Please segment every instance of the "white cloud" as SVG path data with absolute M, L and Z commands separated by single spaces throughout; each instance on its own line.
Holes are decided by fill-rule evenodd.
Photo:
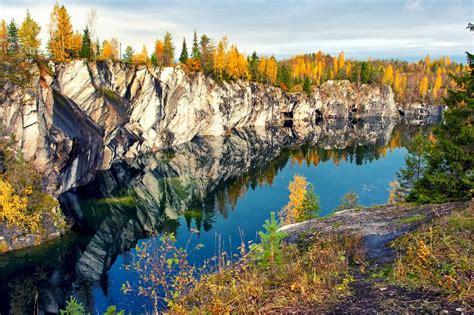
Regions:
M 461 55 L 472 47 L 472 35 L 465 30 L 465 25 L 471 20 L 472 0 L 438 0 L 430 2 L 419 0 L 361 0 L 357 1 L 341 0 L 328 1 L 316 0 L 262 0 L 256 1 L 240 0 L 147 1 L 134 2 L 126 0 L 117 1 L 61 0 L 71 14 L 74 27 L 80 31 L 84 28 L 87 12 L 94 6 L 98 15 L 98 35 L 101 40 L 117 36 L 123 46 L 130 45 L 139 51 L 144 43 L 151 52 L 156 38 L 161 38 L 167 30 L 173 34 L 176 47 L 180 49 L 183 36 L 190 42 L 193 30 L 209 35 L 216 40 L 227 34 L 231 42 L 237 43 L 240 50 L 250 54 L 254 50 L 263 54 L 273 54 L 279 57 L 321 50 L 334 54 L 344 49 L 348 57 L 365 58 L 369 56 L 387 58 L 419 58 L 428 53 L 435 55 Z M 23 0 L 0 0 L 0 9 L 2 17 L 8 20 L 14 17 L 17 22 L 23 20 L 27 7 L 42 27 L 41 37 L 45 45 L 48 37 L 47 28 L 49 16 L 55 0 L 41 1 Z
M 404 8 L 408 11 L 411 12 L 418 12 L 422 11 L 424 3 L 424 0 L 406 0 Z

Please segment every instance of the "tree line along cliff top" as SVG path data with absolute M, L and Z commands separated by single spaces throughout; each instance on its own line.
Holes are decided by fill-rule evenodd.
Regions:
M 81 33 L 73 28 L 70 15 L 65 7 L 56 3 L 52 10 L 50 18 L 50 37 L 47 44 L 47 52 L 43 55 L 40 50 L 41 41 L 39 35 L 41 28 L 28 11 L 24 20 L 18 25 L 13 19 L 8 23 L 2 20 L 0 24 L 0 59 L 42 55 L 58 62 L 67 62 L 75 59 L 123 61 L 129 63 L 163 67 L 181 64 L 189 73 L 202 72 L 218 81 L 227 80 L 249 80 L 276 86 L 287 92 L 304 92 L 311 94 L 312 86 L 318 86 L 329 80 L 348 80 L 357 84 L 373 84 L 390 85 L 395 93 L 397 100 L 402 103 L 411 103 L 418 102 L 432 104 L 440 104 L 450 88 L 456 87 L 452 76 L 458 76 L 468 70 L 468 66 L 453 62 L 446 56 L 432 61 L 429 55 L 417 62 L 369 59 L 365 61 L 346 59 L 343 51 L 336 57 L 322 52 L 303 54 L 280 60 L 272 56 L 259 55 L 255 52 L 248 56 L 239 51 L 235 44 L 230 44 L 226 36 L 216 43 L 206 34 L 199 36 L 195 30 L 190 48 L 183 37 L 179 60 L 171 32 L 166 32 L 163 38 L 155 41 L 153 53 L 149 54 L 144 44 L 141 52 L 135 52 L 131 46 L 126 46 L 123 53 L 118 38 L 99 40 L 95 25 L 96 13 L 92 9 Z

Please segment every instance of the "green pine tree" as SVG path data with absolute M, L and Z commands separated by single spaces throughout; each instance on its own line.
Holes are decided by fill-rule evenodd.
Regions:
M 251 79 L 254 81 L 257 81 L 258 77 L 258 70 L 259 58 L 255 50 L 249 58 L 248 56 L 248 59 L 249 71 L 251 75 Z
M 86 315 L 86 313 L 83 304 L 78 302 L 76 298 L 70 295 L 70 299 L 66 302 L 66 307 L 64 310 L 60 310 L 60 314 L 63 315 Z
M 285 87 L 286 85 L 287 90 L 290 91 L 293 85 L 292 77 L 291 76 L 291 72 L 288 66 L 282 65 L 278 65 L 277 76 L 277 81 L 280 85 L 280 87 L 283 83 Z
M 361 207 L 361 205 L 359 202 L 359 197 L 357 193 L 351 190 L 345 194 L 344 195 L 341 199 L 340 201 L 340 205 L 334 210 L 335 212 L 350 209 L 356 209 Z
M 81 58 L 85 58 L 89 60 L 91 60 L 93 57 L 92 42 L 90 37 L 90 33 L 88 27 L 86 26 L 87 27 L 83 30 L 82 43 L 81 49 L 79 54 Z
M 275 212 L 271 212 L 270 219 L 265 220 L 263 227 L 265 229 L 265 233 L 261 231 L 258 233 L 261 239 L 261 247 L 262 251 L 260 264 L 264 266 L 272 266 L 280 264 L 282 259 L 280 250 L 281 242 L 287 235 L 285 232 L 278 231 L 279 224 L 275 218 Z
M 105 315 L 125 315 L 125 311 L 123 310 L 118 311 L 116 306 L 114 305 L 112 305 L 108 307 L 104 314 Z
M 426 155 L 426 166 L 421 177 L 413 184 L 413 188 L 408 196 L 407 200 L 422 203 L 440 203 L 455 200 L 470 200 L 474 194 L 474 130 L 473 126 L 474 120 L 474 55 L 467 53 L 467 57 L 470 70 L 459 77 L 452 77 L 456 82 L 456 90 L 450 90 L 445 102 L 448 107 L 444 114 L 444 121 L 433 130 L 436 140 L 425 149 Z
M 405 168 L 401 169 L 397 174 L 398 181 L 400 186 L 398 193 L 403 196 L 407 196 L 412 189 L 414 185 L 417 181 L 421 179 L 426 167 L 427 157 L 427 152 L 429 148 L 429 143 L 422 134 L 417 134 L 406 147 L 408 152 L 405 158 Z
M 181 63 L 185 64 L 188 58 L 188 52 L 186 44 L 186 42 L 185 38 L 183 38 L 182 49 L 181 54 L 179 60 Z
M 7 28 L 8 51 L 10 54 L 14 54 L 19 52 L 19 44 L 18 27 L 13 19 L 9 24 Z
M 193 41 L 192 52 L 191 57 L 196 60 L 200 60 L 201 54 L 200 55 L 200 50 L 199 46 L 198 39 L 196 31 L 194 31 Z
M 302 211 L 303 215 L 300 221 L 304 221 L 316 218 L 318 218 L 320 213 L 320 207 L 319 196 L 315 193 L 314 186 L 310 183 L 309 182 L 306 192 L 303 204 L 303 208 Z
M 133 48 L 131 46 L 127 46 L 123 55 L 123 60 L 128 63 L 131 63 L 133 58 L 134 52 Z
M 158 67 L 158 60 L 156 56 L 156 54 L 154 51 L 151 55 L 150 60 L 152 65 L 156 67 L 157 65 Z
M 95 46 L 96 48 L 95 55 L 96 57 L 100 57 L 101 53 L 101 47 L 100 42 L 98 37 L 97 37 Z
M 303 84 L 303 90 L 309 97 L 311 94 L 311 82 L 309 78 L 307 77 L 305 77 Z
M 364 61 L 364 62 L 361 63 L 361 68 L 360 77 L 361 83 L 370 83 L 371 79 L 370 63 L 369 65 L 369 63 Z

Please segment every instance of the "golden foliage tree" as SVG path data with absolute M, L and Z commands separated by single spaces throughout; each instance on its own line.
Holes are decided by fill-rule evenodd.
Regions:
M 279 215 L 280 219 L 283 224 L 289 224 L 316 217 L 319 212 L 319 199 L 313 190 L 312 185 L 308 182 L 304 176 L 299 175 L 295 175 L 292 182 L 291 181 L 288 187 L 290 192 L 289 201 L 287 205 L 280 211 Z
M 337 77 L 337 75 L 339 71 L 339 67 L 338 60 L 336 58 L 332 58 L 333 62 L 333 80 L 336 75 Z
M 27 14 L 20 27 L 18 33 L 19 37 L 22 47 L 23 51 L 30 53 L 36 53 L 41 43 L 40 39 L 38 38 L 41 28 L 37 22 L 31 18 L 29 10 L 27 10 Z
M 0 24 L 0 53 L 5 54 L 7 54 L 8 50 L 8 38 L 7 25 L 4 19 L 3 21 L 3 18 Z
M 155 46 L 154 51 L 156 58 L 158 67 L 159 66 L 163 66 L 164 64 L 164 44 L 162 40 L 156 40 L 155 42 Z
M 425 74 L 420 81 L 419 88 L 419 93 L 422 98 L 423 98 L 427 95 L 428 89 L 428 78 Z
M 272 56 L 267 64 L 266 75 L 268 79 L 269 83 L 274 84 L 276 81 L 278 70 L 278 65 L 275 57 L 273 56 Z
M 0 222 L 6 222 L 10 227 L 17 226 L 29 230 L 35 230 L 38 228 L 40 221 L 40 212 L 32 213 L 33 214 L 28 213 L 28 197 L 32 191 L 32 187 L 27 187 L 21 196 L 15 193 L 14 187 L 7 181 L 0 179 Z
M 401 189 L 400 183 L 397 181 L 396 181 L 389 182 L 389 184 L 390 189 L 389 190 L 389 196 L 387 202 L 387 203 L 391 204 L 395 204 L 401 202 L 403 202 L 405 200 Z
M 175 60 L 175 48 L 172 42 L 172 37 L 171 33 L 167 32 L 166 33 L 163 42 L 163 65 L 166 66 L 170 66 L 174 64 Z
M 267 63 L 267 59 L 265 56 L 261 56 L 257 68 L 258 76 L 260 80 L 264 81 L 266 78 L 265 79 L 266 73 Z
M 436 77 L 434 85 L 432 90 L 433 98 L 433 99 L 437 99 L 439 94 L 439 91 L 442 85 L 442 77 L 440 73 L 438 73 Z
M 202 70 L 201 64 L 199 60 L 193 58 L 189 58 L 186 62 L 186 67 L 187 67 L 189 71 L 194 72 L 198 72 Z
M 429 74 L 431 66 L 431 60 L 429 54 L 425 57 L 424 62 L 424 69 L 426 74 Z
M 308 68 L 305 60 L 303 56 L 297 56 L 293 59 L 292 70 L 292 75 L 295 79 L 296 78 L 308 76 Z
M 78 32 L 77 31 L 71 36 L 70 43 L 70 50 L 69 54 L 71 58 L 75 58 L 78 57 L 82 46 L 82 35 Z
M 400 98 L 403 94 L 403 87 L 402 85 L 403 81 L 402 76 L 398 70 L 397 70 L 395 74 L 395 77 L 393 85 L 396 95 L 397 94 Z
M 250 78 L 250 74 L 248 68 L 247 60 L 244 55 L 240 53 L 235 45 L 232 45 L 230 49 L 226 54 L 226 58 L 225 70 L 227 77 L 233 80 L 240 79 L 248 80 Z
M 101 57 L 102 59 L 106 59 L 117 60 L 118 58 L 119 53 L 118 48 L 118 41 L 115 39 L 113 39 L 109 41 L 104 41 L 101 53 Z
M 213 70 L 215 75 L 220 78 L 224 78 L 233 80 L 240 79 L 250 79 L 250 72 L 248 68 L 248 64 L 247 60 L 244 55 L 240 53 L 235 45 L 232 45 L 228 50 L 228 40 L 225 35 L 218 44 L 213 57 Z
M 300 215 L 300 211 L 302 207 L 305 198 L 306 192 L 307 182 L 305 177 L 297 175 L 295 175 L 293 181 L 289 184 L 288 188 L 290 192 L 289 201 L 286 207 L 286 214 L 282 221 L 285 224 L 289 224 L 297 222 Z
M 278 65 L 276 60 L 275 57 L 268 58 L 264 56 L 262 56 L 259 61 L 258 67 L 257 67 L 259 75 L 262 81 L 267 83 L 274 84 L 276 81 L 278 69 Z
M 145 45 L 144 44 L 142 50 L 140 54 L 136 54 L 132 57 L 132 61 L 133 63 L 144 64 L 148 64 L 150 60 L 148 54 L 147 50 Z
M 334 80 L 335 76 L 334 78 L 334 74 L 333 69 L 329 69 L 328 74 L 328 79 L 330 80 Z
M 321 82 L 323 77 L 324 72 L 323 71 L 323 62 L 322 60 L 318 60 L 317 67 L 316 65 L 317 69 L 317 78 L 315 78 L 319 81 L 317 82 Z
M 215 74 L 220 77 L 223 77 L 224 72 L 226 65 L 226 53 L 228 42 L 227 38 L 225 35 L 219 42 L 216 49 L 214 56 L 214 61 L 213 65 Z
M 103 42 L 101 54 L 101 58 L 106 59 L 111 59 L 113 55 L 113 49 L 111 43 L 108 41 L 106 40 Z
M 344 52 L 340 52 L 338 56 L 338 69 L 340 70 L 344 69 L 345 63 L 345 57 Z
M 48 44 L 48 49 L 53 59 L 57 61 L 66 61 L 70 60 L 71 45 L 72 45 L 71 39 L 73 34 L 72 24 L 71 23 L 69 14 L 64 6 L 60 6 L 56 3 L 53 10 L 51 14 L 50 23 L 50 38 Z
M 349 77 L 351 73 L 352 69 L 352 64 L 350 62 L 346 62 L 345 69 L 346 76 Z
M 392 85 L 394 80 L 393 72 L 393 68 L 391 64 L 384 69 L 384 71 L 382 80 L 382 84 Z

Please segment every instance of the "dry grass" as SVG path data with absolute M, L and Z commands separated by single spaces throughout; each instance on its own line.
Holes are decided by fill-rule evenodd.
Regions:
M 171 311 L 180 312 L 209 313 L 219 314 L 224 313 L 265 313 L 273 311 L 306 311 L 317 305 L 325 304 L 347 294 L 349 285 L 353 280 L 349 272 L 349 266 L 362 258 L 362 243 L 360 237 L 350 236 L 315 236 L 307 249 L 301 250 L 294 245 L 290 245 L 283 247 L 282 263 L 268 268 L 263 267 L 256 263 L 250 252 L 236 264 L 233 264 L 214 273 L 202 276 L 197 286 L 187 295 L 179 300 Z
M 423 289 L 438 292 L 452 301 L 457 301 L 472 306 L 474 305 L 474 259 L 473 255 L 474 247 L 474 239 L 473 235 L 474 227 L 474 209 L 470 208 L 455 212 L 450 215 L 437 219 L 432 223 L 422 227 L 396 240 L 392 245 L 399 252 L 399 257 L 395 263 L 390 276 L 396 284 L 415 289 Z

